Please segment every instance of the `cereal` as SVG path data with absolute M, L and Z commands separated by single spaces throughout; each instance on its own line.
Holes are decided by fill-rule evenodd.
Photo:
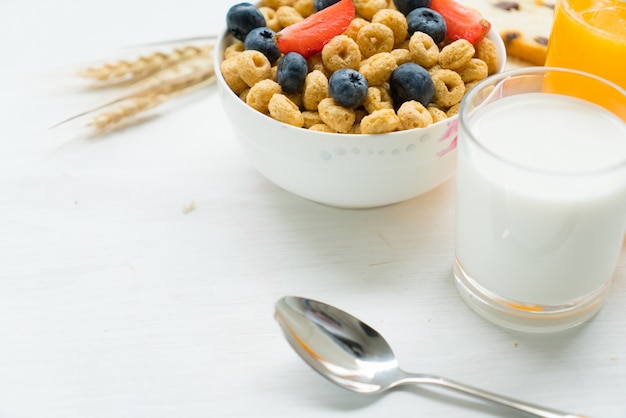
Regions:
M 381 87 L 369 87 L 366 98 L 363 105 L 368 113 L 372 113 L 377 110 L 384 109 L 393 109 L 393 105 L 392 100 L 388 91 Z
M 475 81 L 480 81 L 488 76 L 488 68 L 487 64 L 483 61 L 477 58 L 472 58 L 468 64 L 457 71 L 465 84 Z
M 397 130 L 400 125 L 400 121 L 393 109 L 380 109 L 364 117 L 361 122 L 360 126 L 362 134 L 375 134 L 388 133 Z
M 458 114 L 460 104 L 457 103 L 449 108 L 446 112 L 447 118 L 452 117 Z
M 382 52 L 391 52 L 394 44 L 393 31 L 385 25 L 378 23 L 369 23 L 359 30 L 357 37 L 357 43 L 363 57 L 367 58 L 375 54 Z
M 355 111 L 352 109 L 344 107 L 336 103 L 334 99 L 330 98 L 326 98 L 320 102 L 318 108 L 320 116 L 323 122 L 330 127 L 335 130 L 342 133 L 347 133 L 351 128 L 356 118 Z
M 314 5 L 314 1 L 312 0 L 295 0 L 293 4 L 294 9 L 296 9 L 301 16 L 305 18 L 311 15 L 315 12 Z
M 410 37 L 409 50 L 415 63 L 427 68 L 436 64 L 439 58 L 440 52 L 438 47 L 430 36 L 422 32 L 416 32 Z
M 487 38 L 474 45 L 463 39 L 452 42 L 440 48 L 429 35 L 418 31 L 409 37 L 406 18 L 395 6 L 393 0 L 353 0 L 357 14 L 344 33 L 329 40 L 320 52 L 307 58 L 308 71 L 301 93 L 285 93 L 276 81 L 277 65 L 272 66 L 260 51 L 245 50 L 243 42 L 233 39 L 231 44 L 225 48 L 220 69 L 229 88 L 252 108 L 286 124 L 320 132 L 358 134 L 377 134 L 402 130 L 423 128 L 456 115 L 462 98 L 476 83 L 497 71 L 497 53 L 495 44 Z M 416 101 L 410 101 L 394 107 L 389 84 L 390 75 L 398 66 L 410 62 L 416 63 L 428 71 L 435 87 L 435 94 L 427 107 Z M 277 32 L 315 13 L 315 0 L 262 0 L 259 9 L 265 18 L 267 27 Z M 351 108 L 339 105 L 329 94 L 329 77 L 340 69 L 356 69 L 368 82 L 367 96 L 361 105 Z
M 323 123 L 319 115 L 319 111 L 317 111 L 306 110 L 302 112 L 303 120 L 303 127 L 308 129 L 315 125 Z
M 369 22 L 362 18 L 358 18 L 358 17 L 352 20 L 352 21 L 346 30 L 343 34 L 350 37 L 354 40 L 356 41 L 359 30 L 368 24 L 369 24 Z
M 381 10 L 388 8 L 388 0 L 353 0 L 356 9 L 356 13 L 365 19 L 371 21 L 374 15 Z
M 246 103 L 253 108 L 262 113 L 268 113 L 269 111 L 268 106 L 271 99 L 274 94 L 282 94 L 282 89 L 279 84 L 271 80 L 267 79 L 260 81 L 251 88 L 246 97 Z
M 459 39 L 445 46 L 440 53 L 438 62 L 443 68 L 455 70 L 463 67 L 468 64 L 475 53 L 475 48 L 470 42 L 464 39 Z
M 413 100 L 403 103 L 399 108 L 397 113 L 400 123 L 401 128 L 405 130 L 417 128 L 423 128 L 433 123 L 433 118 L 430 112 L 419 102 Z
M 276 10 L 282 6 L 291 6 L 293 2 L 293 0 L 263 0 L 264 5 L 273 9 Z
M 396 10 L 386 9 L 381 9 L 372 18 L 372 23 L 380 23 L 388 27 L 393 31 L 394 37 L 394 46 L 397 47 L 403 43 L 407 39 L 408 33 L 408 25 L 405 16 L 400 12 Z
M 304 118 L 297 105 L 292 102 L 289 98 L 282 94 L 274 94 L 269 101 L 268 106 L 269 113 L 271 117 L 281 122 L 298 127 L 303 127 L 304 123 Z
M 337 133 L 337 131 L 332 129 L 331 127 L 323 123 L 319 123 L 321 124 L 316 124 L 310 127 L 309 130 L 313 131 L 331 133 Z
M 402 48 L 398 48 L 400 49 L 395 49 L 390 52 L 390 53 L 394 58 L 395 59 L 398 66 L 408 62 L 412 62 L 412 56 L 409 50 Z
M 236 62 L 238 74 L 241 78 L 248 86 L 252 87 L 259 81 L 267 79 L 271 77 L 271 64 L 265 55 L 258 51 L 254 50 L 248 50 L 243 52 L 236 57 L 237 63 Z
M 322 60 L 326 68 L 332 72 L 345 68 L 358 69 L 361 63 L 361 53 L 357 44 L 353 39 L 345 35 L 340 35 L 335 37 L 325 45 L 322 51 Z
M 373 55 L 364 61 L 359 68 L 359 72 L 365 77 L 370 86 L 376 86 L 388 81 L 392 73 L 398 66 L 394 57 L 388 52 L 384 52 Z
M 303 91 L 303 105 L 306 110 L 317 110 L 320 102 L 328 97 L 328 79 L 320 70 L 315 70 L 306 75 Z
M 241 78 L 239 74 L 237 60 L 236 58 L 229 58 L 231 59 L 226 59 L 220 63 L 220 69 L 226 83 L 231 89 L 235 94 L 239 94 L 249 87 Z
M 236 41 L 236 42 L 226 48 L 224 52 L 224 59 L 227 60 L 234 57 L 244 51 L 244 43 L 241 41 Z
M 250 90 L 250 88 L 245 88 L 239 95 L 240 99 L 245 102 L 247 101 L 247 96 Z
M 447 115 L 444 111 L 437 107 L 432 105 L 427 106 L 427 110 L 430 114 L 434 123 L 440 122 L 441 121 L 447 119 Z
M 303 108 L 303 101 L 302 94 L 298 93 L 284 93 L 286 97 L 287 97 L 299 108 Z
M 488 38 L 485 38 L 475 45 L 476 54 L 476 58 L 480 59 L 486 63 L 488 68 L 488 74 L 492 74 L 497 72 L 497 56 L 495 44 Z
M 442 69 L 432 74 L 432 80 L 435 86 L 435 93 L 432 102 L 437 105 L 444 107 L 450 107 L 460 102 L 465 93 L 465 86 L 459 74 L 451 70 L 446 69 Z
M 276 32 L 281 31 L 282 27 L 276 15 L 276 11 L 272 8 L 264 6 L 259 8 L 265 19 L 266 23 L 266 27 Z
M 290 6 L 282 6 L 277 9 L 275 14 L 278 21 L 283 28 L 299 22 L 304 19 L 296 9 Z

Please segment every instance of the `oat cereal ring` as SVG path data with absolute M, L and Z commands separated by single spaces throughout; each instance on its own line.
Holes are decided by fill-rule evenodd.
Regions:
M 332 74 L 324 65 L 321 53 L 316 53 L 318 54 L 313 55 L 307 59 L 308 71 L 310 73 L 316 70 L 321 72 L 328 78 Z
M 476 57 L 480 59 L 486 63 L 488 68 L 488 75 L 494 74 L 497 70 L 497 54 L 495 44 L 491 40 L 487 38 L 483 38 L 480 42 L 475 45 Z
M 472 58 L 469 63 L 465 66 L 457 70 L 460 75 L 462 80 L 466 84 L 470 82 L 482 80 L 488 76 L 488 67 L 486 63 L 480 59 L 476 58 Z
M 482 80 L 475 80 L 477 81 L 472 81 L 468 83 L 465 83 L 465 89 L 466 95 L 469 90 L 481 81 Z
M 239 54 L 245 50 L 244 45 L 242 41 L 237 40 L 236 42 L 224 49 L 224 60 L 226 60 L 234 57 Z
M 393 104 L 388 92 L 384 89 L 380 87 L 369 87 L 368 90 L 367 95 L 364 101 L 363 105 L 368 113 L 372 113 L 377 110 L 384 109 L 393 109 Z
M 408 62 L 412 62 L 412 56 L 409 50 L 407 49 L 402 48 L 398 48 L 393 50 L 389 53 L 394 57 L 398 66 Z
M 327 77 L 319 70 L 315 70 L 306 75 L 302 96 L 303 106 L 306 110 L 317 111 L 320 102 L 328 97 L 328 88 L 329 82 Z
M 344 107 L 335 102 L 335 100 L 331 98 L 326 98 L 319 103 L 318 109 L 320 117 L 325 124 L 338 132 L 347 133 L 351 128 L 356 118 L 355 111 L 352 109 Z
M 434 123 L 435 123 L 439 122 L 448 118 L 447 114 L 444 111 L 437 107 L 432 105 L 427 106 L 427 110 L 430 114 Z
M 358 17 L 354 19 L 353 19 L 346 30 L 345 30 L 343 34 L 350 37 L 351 38 L 356 41 L 359 30 L 368 24 L 369 24 L 369 22 L 362 18 Z
M 443 47 L 440 53 L 438 62 L 443 68 L 455 70 L 463 67 L 468 64 L 475 53 L 475 48 L 470 42 L 464 39 L 459 39 Z
M 311 15 L 315 12 L 314 4 L 314 0 L 295 0 L 293 4 L 293 6 L 298 12 L 301 16 L 305 18 Z
M 361 28 L 357 35 L 357 42 L 363 58 L 368 58 L 375 54 L 382 52 L 392 52 L 394 44 L 393 31 L 385 25 L 378 23 L 370 23 Z
M 274 94 L 282 94 L 282 89 L 279 84 L 274 81 L 267 79 L 260 81 L 251 88 L 246 97 L 246 103 L 256 110 L 262 113 L 268 113 L 269 111 L 268 106 L 271 99 Z
M 299 108 L 303 108 L 303 101 L 302 94 L 300 93 L 282 93 L 290 100 Z
M 392 72 L 398 67 L 396 60 L 390 52 L 382 52 L 374 55 L 362 62 L 359 71 L 366 79 L 369 86 L 375 86 L 380 85 L 388 81 Z
M 400 125 L 400 121 L 393 109 L 379 109 L 363 118 L 360 125 L 362 134 L 378 134 L 396 131 Z
M 264 0 L 262 1 L 263 5 L 264 5 L 273 9 L 276 10 L 282 6 L 292 6 L 293 4 L 293 0 Z
M 259 7 L 259 11 L 263 14 L 266 22 L 266 27 L 267 27 L 275 32 L 281 31 L 282 27 L 276 15 L 275 9 L 269 7 L 263 6 L 264 7 Z
M 449 118 L 458 114 L 460 104 L 458 103 L 449 108 L 446 112 L 446 114 Z
M 317 111 L 305 110 L 306 111 L 302 111 L 303 121 L 303 127 L 308 129 L 309 128 L 315 125 L 323 123 Z
M 353 39 L 345 35 L 339 35 L 331 39 L 322 49 L 322 60 L 325 66 L 329 71 L 333 72 L 340 69 L 349 68 L 354 70 L 358 69 L 361 63 L 361 53 L 357 44 Z
M 408 38 L 408 25 L 405 17 L 400 11 L 389 9 L 384 9 L 377 12 L 372 18 L 372 23 L 380 23 L 392 29 L 394 36 L 394 46 L 397 47 L 403 43 Z
M 254 50 L 246 50 L 236 57 L 239 76 L 248 86 L 252 87 L 259 81 L 267 79 L 271 77 L 271 65 L 267 57 L 261 52 Z
M 276 120 L 297 127 L 303 127 L 304 119 L 302 114 L 297 106 L 286 96 L 282 94 L 274 94 L 271 98 L 268 104 L 269 115 Z
M 313 131 L 329 133 L 337 133 L 337 131 L 333 129 L 329 126 L 323 123 L 319 123 L 314 125 L 309 128 L 309 130 Z
M 388 0 L 353 0 L 356 11 L 358 15 L 369 21 L 371 21 L 374 15 L 379 11 L 388 7 Z
M 290 6 L 280 6 L 276 11 L 276 17 L 280 24 L 283 28 L 299 22 L 304 19 L 296 9 Z
M 445 69 L 441 69 L 433 74 L 431 77 L 435 87 L 435 93 L 432 102 L 437 105 L 443 107 L 449 107 L 459 103 L 465 94 L 465 86 L 459 74 L 451 70 Z
M 227 84 L 235 94 L 239 94 L 243 92 L 249 86 L 240 78 L 238 70 L 237 57 L 234 58 L 226 59 L 220 63 L 220 69 L 223 76 Z
M 403 103 L 398 110 L 397 114 L 400 121 L 401 128 L 405 130 L 417 128 L 423 128 L 433 123 L 433 118 L 430 112 L 419 102 L 412 100 Z
M 347 133 L 349 134 L 353 134 L 357 135 L 362 133 L 360 125 L 360 122 L 355 122 L 355 123 L 352 127 Z
M 247 100 L 247 96 L 250 90 L 250 88 L 247 88 L 239 94 L 239 98 L 244 102 L 248 101 Z
M 415 32 L 411 37 L 409 43 L 409 50 L 412 56 L 413 62 L 426 68 L 432 67 L 434 65 L 438 62 L 440 52 L 438 47 L 430 36 L 422 32 Z

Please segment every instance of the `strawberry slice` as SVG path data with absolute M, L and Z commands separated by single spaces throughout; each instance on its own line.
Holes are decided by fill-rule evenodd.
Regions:
M 488 33 L 491 28 L 491 23 L 487 20 L 477 11 L 454 0 L 432 0 L 430 8 L 436 11 L 444 17 L 447 26 L 446 39 L 450 41 L 454 41 L 460 39 L 465 39 L 474 44 L 480 42 Z
M 276 43 L 280 51 L 284 54 L 291 52 L 296 52 L 302 55 L 306 58 L 322 50 L 325 44 L 329 42 L 334 37 L 343 33 L 347 28 L 355 16 L 355 7 L 352 0 L 340 0 L 340 1 L 313 14 L 301 21 L 285 28 L 276 34 Z

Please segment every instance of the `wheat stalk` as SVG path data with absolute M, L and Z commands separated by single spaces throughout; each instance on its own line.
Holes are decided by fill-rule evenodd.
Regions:
M 95 114 L 87 124 L 92 126 L 99 132 L 107 131 L 115 128 L 122 122 L 145 111 L 153 108 L 174 97 L 196 89 L 211 81 L 214 75 L 213 64 L 211 58 L 203 57 L 182 62 L 171 68 L 162 71 L 138 83 L 138 87 L 133 93 L 113 101 L 91 112 L 87 112 L 85 115 Z
M 174 49 L 172 52 L 167 53 L 163 52 L 155 52 L 145 56 L 141 56 L 133 60 L 120 60 L 86 68 L 77 72 L 78 76 L 90 79 L 107 86 L 124 83 L 131 83 L 137 81 L 154 74 L 162 70 L 176 65 L 187 60 L 203 56 L 209 55 L 213 49 L 213 45 L 205 45 L 201 46 L 189 45 L 185 45 Z

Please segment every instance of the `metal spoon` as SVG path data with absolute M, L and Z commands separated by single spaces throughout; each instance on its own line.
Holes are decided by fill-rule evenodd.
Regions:
M 535 416 L 547 418 L 585 418 L 581 415 L 571 414 L 531 404 L 476 388 L 437 376 L 422 374 L 408 373 L 400 369 L 397 359 L 385 339 L 376 331 L 353 316 L 337 308 L 318 301 L 292 296 L 287 296 L 280 299 L 275 305 L 275 316 L 291 346 L 309 365 L 327 379 L 344 388 L 355 392 L 367 394 L 377 394 L 404 384 L 427 384 L 442 387 Z

